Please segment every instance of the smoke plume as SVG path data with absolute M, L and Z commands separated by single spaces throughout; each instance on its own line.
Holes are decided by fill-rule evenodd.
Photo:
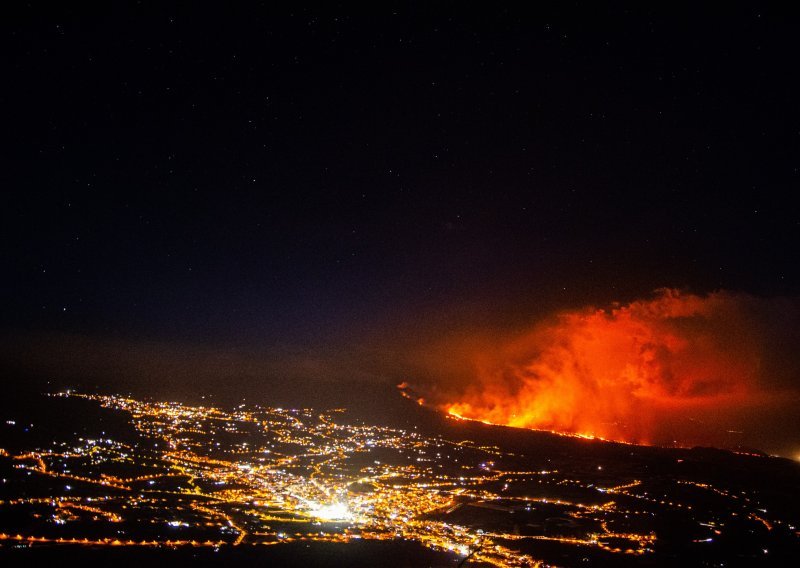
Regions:
M 703 297 L 664 288 L 652 298 L 601 309 L 593 308 L 562 312 L 519 333 L 474 336 L 445 340 L 426 354 L 427 362 L 441 361 L 437 379 L 418 387 L 427 403 L 460 417 L 498 424 L 554 431 L 638 443 L 709 443 L 717 445 L 736 445 L 736 435 L 754 427 L 754 422 L 797 401 L 797 365 L 790 339 L 797 320 L 796 302 L 767 300 L 721 291 Z M 759 443 L 745 436 L 740 442 Z M 730 439 L 720 440 L 720 431 Z

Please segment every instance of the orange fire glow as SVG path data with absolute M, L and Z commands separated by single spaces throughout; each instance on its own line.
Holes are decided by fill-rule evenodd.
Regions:
M 639 443 L 662 443 L 675 435 L 665 424 L 678 424 L 689 416 L 704 416 L 748 404 L 763 394 L 759 392 L 760 339 L 749 325 L 746 310 L 734 295 L 720 292 L 705 297 L 662 289 L 655 298 L 612 307 L 564 312 L 526 332 L 510 338 L 482 341 L 466 350 L 467 365 L 474 378 L 467 385 L 424 393 L 440 408 L 455 416 L 499 424 Z

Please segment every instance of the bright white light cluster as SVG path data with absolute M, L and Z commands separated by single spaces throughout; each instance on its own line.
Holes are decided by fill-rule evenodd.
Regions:
M 352 514 L 344 503 L 338 502 L 324 505 L 312 503 L 310 509 L 310 513 L 314 516 L 322 520 L 330 521 L 345 520 L 352 520 Z

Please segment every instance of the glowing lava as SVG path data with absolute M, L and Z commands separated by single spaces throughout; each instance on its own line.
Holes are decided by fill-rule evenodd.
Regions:
M 434 405 L 455 416 L 511 426 L 539 429 L 638 443 L 660 443 L 670 441 L 689 416 L 704 416 L 748 404 L 759 396 L 760 339 L 748 322 L 747 309 L 737 296 L 721 292 L 704 297 L 662 289 L 655 298 L 607 308 L 564 312 L 522 334 L 509 338 L 482 342 L 462 351 L 473 378 L 466 386 L 433 389 L 425 395 Z

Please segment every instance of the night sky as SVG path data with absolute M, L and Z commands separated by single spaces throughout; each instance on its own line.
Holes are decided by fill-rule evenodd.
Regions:
M 386 5 L 357 10 L 340 4 L 318 9 L 148 3 L 58 7 L 34 2 L 7 7 L 2 21 L 3 61 L 2 273 L 2 330 L 6 368 L 35 367 L 59 346 L 78 367 L 90 344 L 107 355 L 87 364 L 98 377 L 110 359 L 139 361 L 180 382 L 212 359 L 251 391 L 258 391 L 261 360 L 290 367 L 312 374 L 330 371 L 320 359 L 377 381 L 404 375 L 395 350 L 420 330 L 511 328 L 561 310 L 637 300 L 664 286 L 701 295 L 720 290 L 791 303 L 800 291 L 800 214 L 790 199 L 800 180 L 800 90 L 796 17 L 767 5 L 658 7 L 567 3 L 536 7 L 468 6 L 455 2 Z

